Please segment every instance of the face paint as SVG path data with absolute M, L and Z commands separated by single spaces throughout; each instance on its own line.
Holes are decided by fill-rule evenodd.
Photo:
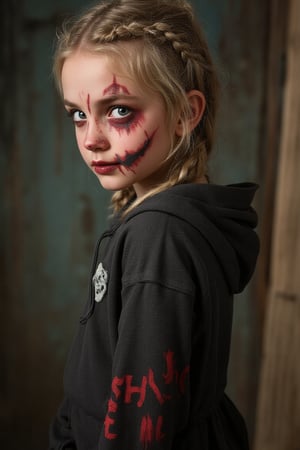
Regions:
M 109 118 L 109 122 L 110 126 L 116 129 L 120 135 L 125 131 L 128 135 L 132 132 L 136 130 L 137 127 L 141 127 L 142 124 L 145 120 L 144 115 L 140 112 L 136 111 L 132 111 L 128 116 L 121 119 L 115 118 Z
M 88 93 L 87 100 L 87 108 L 89 113 L 91 114 L 90 101 L 90 96 Z
M 131 186 L 139 198 L 166 178 L 168 167 L 165 163 L 171 150 L 172 142 L 169 128 L 165 126 L 167 117 L 163 100 L 158 93 L 148 91 L 135 80 L 128 78 L 126 74 L 117 72 L 114 61 L 109 59 L 104 55 L 97 55 L 84 52 L 77 52 L 65 60 L 62 71 L 62 85 L 66 108 L 75 123 L 76 138 L 79 149 L 84 161 L 97 177 L 104 189 L 111 191 L 126 189 Z
M 157 130 L 155 130 L 150 137 L 148 135 L 146 131 L 145 132 L 146 139 L 142 145 L 138 150 L 134 151 L 125 151 L 125 155 L 122 159 L 117 153 L 115 156 L 115 163 L 119 164 L 124 167 L 129 171 L 130 171 L 134 172 L 133 168 L 138 166 L 139 163 L 141 159 L 145 156 L 146 152 L 150 147 L 155 134 L 156 134 Z M 121 167 L 120 170 L 123 174 Z
M 103 90 L 103 96 L 110 95 L 114 95 L 123 94 L 130 95 L 130 94 L 126 86 L 118 84 L 116 80 L 116 76 L 114 75 L 113 79 L 113 83 L 109 86 Z

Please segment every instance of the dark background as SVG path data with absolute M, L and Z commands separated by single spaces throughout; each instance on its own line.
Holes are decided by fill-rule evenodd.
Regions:
M 0 443 L 3 449 L 41 450 L 47 448 L 48 426 L 62 396 L 62 375 L 66 355 L 86 292 L 88 276 L 95 240 L 105 227 L 109 197 L 83 163 L 75 144 L 72 125 L 66 117 L 53 85 L 51 68 L 56 29 L 66 14 L 78 11 L 91 3 L 83 0 L 4 0 L 0 5 L 1 59 L 0 83 L 2 111 L 1 130 L 0 174 L 2 201 L 1 216 L 1 281 L 0 318 L 1 322 Z M 266 181 L 265 177 L 267 165 L 276 165 L 276 159 L 273 152 L 271 162 L 268 154 L 268 89 L 270 73 L 270 47 L 272 0 L 194 0 L 194 6 L 205 30 L 220 73 L 222 85 L 222 104 L 218 126 L 218 138 L 211 164 L 211 177 L 214 182 L 226 184 L 243 181 L 257 181 L 261 186 L 254 205 L 262 216 L 265 205 Z M 263 308 L 260 298 L 261 283 L 257 274 L 250 286 L 236 301 L 228 391 L 246 418 L 252 440 L 254 431 Z M 280 78 L 273 96 L 280 101 Z M 280 48 L 278 50 L 275 70 L 280 70 Z M 281 20 L 282 28 L 287 13 L 283 9 Z M 272 200 L 268 206 L 272 218 Z

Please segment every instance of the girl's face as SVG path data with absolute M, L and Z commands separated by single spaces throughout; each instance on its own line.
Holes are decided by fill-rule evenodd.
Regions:
M 134 187 L 137 196 L 143 195 L 165 179 L 168 167 L 163 163 L 170 151 L 171 141 L 166 119 L 165 108 L 159 95 L 147 92 L 136 83 L 115 69 L 111 59 L 104 55 L 98 55 L 80 51 L 67 58 L 63 66 L 61 80 L 65 106 L 74 123 L 78 146 L 84 160 L 88 166 L 95 174 L 104 188 L 110 190 L 119 190 L 130 186 Z

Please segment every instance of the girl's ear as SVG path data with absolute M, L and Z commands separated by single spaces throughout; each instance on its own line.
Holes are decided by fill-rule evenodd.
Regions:
M 206 104 L 206 100 L 204 95 L 201 91 L 197 90 L 191 90 L 186 94 L 190 105 L 190 109 L 191 113 L 188 122 L 187 127 L 189 132 L 193 131 L 200 122 L 203 116 L 205 110 Z M 184 132 L 184 128 L 181 117 L 180 117 L 177 123 L 175 128 L 175 132 L 177 136 L 182 136 L 183 132 Z

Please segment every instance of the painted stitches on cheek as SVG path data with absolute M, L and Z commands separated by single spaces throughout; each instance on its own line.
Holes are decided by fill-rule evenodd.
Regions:
M 134 151 L 125 151 L 125 157 L 120 157 L 117 153 L 115 156 L 115 163 L 125 167 L 126 170 L 134 172 L 134 168 L 137 167 L 141 160 L 145 155 L 147 151 L 151 146 L 154 137 L 157 131 L 157 128 L 152 134 L 150 137 L 146 131 L 145 132 L 146 139 L 144 142 L 141 147 Z M 123 173 L 122 169 L 120 166 L 119 170 Z
M 126 86 L 118 84 L 116 78 L 116 76 L 114 75 L 112 84 L 103 90 L 103 96 L 110 95 L 116 95 L 123 94 L 130 95 L 130 94 Z

